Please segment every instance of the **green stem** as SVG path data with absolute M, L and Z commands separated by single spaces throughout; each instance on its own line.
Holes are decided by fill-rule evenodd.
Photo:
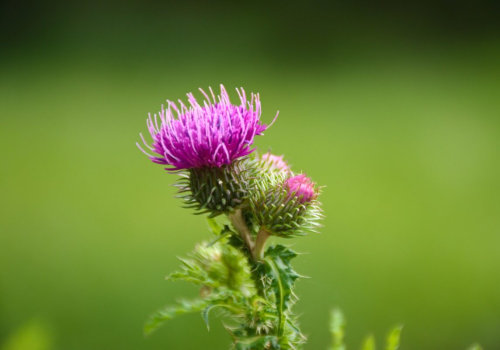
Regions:
M 232 213 L 228 215 L 228 216 L 234 227 L 240 234 L 248 249 L 252 254 L 252 258 L 253 256 L 254 247 L 254 243 L 252 240 L 250 231 L 247 226 L 244 219 L 241 209 L 237 209 Z
M 262 260 L 266 241 L 270 236 L 270 234 L 266 229 L 262 228 L 258 232 L 253 251 L 253 256 L 257 259 Z

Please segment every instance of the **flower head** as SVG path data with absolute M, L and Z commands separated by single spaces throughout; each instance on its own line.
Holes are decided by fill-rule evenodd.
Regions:
M 253 213 L 255 222 L 270 235 L 286 237 L 298 236 L 311 232 L 317 232 L 317 228 L 322 217 L 320 205 L 317 199 L 320 191 L 319 187 L 310 179 L 304 174 L 295 175 L 290 171 L 288 172 L 269 172 L 265 174 L 261 174 L 257 182 L 256 189 L 249 203 Z
M 285 186 L 289 194 L 298 198 L 301 203 L 308 203 L 317 198 L 318 193 L 316 185 L 308 177 L 303 174 L 301 174 L 288 178 L 285 182 Z
M 290 172 L 290 168 L 286 161 L 284 161 L 283 156 L 279 156 L 272 154 L 268 152 L 268 153 L 263 154 L 260 158 L 263 163 L 268 169 L 286 172 Z
M 158 155 L 151 155 L 145 152 L 153 162 L 171 166 L 166 169 L 172 171 L 176 170 L 209 167 L 219 167 L 230 164 L 235 160 L 245 156 L 254 151 L 251 146 L 256 135 L 261 135 L 269 126 L 260 122 L 261 106 L 259 94 L 252 94 L 248 101 L 244 89 L 237 89 L 240 100 L 239 106 L 232 104 L 223 85 L 220 85 L 220 94 L 217 98 L 210 87 L 211 98 L 204 91 L 200 89 L 205 98 L 200 105 L 191 92 L 187 94 L 189 107 L 179 100 L 179 106 L 175 103 L 167 100 L 167 108 L 162 107 L 159 115 L 149 116 L 147 123 L 153 141 L 152 145 L 148 145 L 142 136 L 143 144 Z

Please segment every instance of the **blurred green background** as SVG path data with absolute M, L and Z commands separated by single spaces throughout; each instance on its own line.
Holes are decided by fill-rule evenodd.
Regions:
M 146 112 L 156 112 L 165 99 L 183 98 L 185 93 L 224 82 L 229 91 L 238 86 L 261 94 L 265 122 L 280 110 L 278 121 L 256 144 L 262 149 L 285 155 L 296 171 L 302 170 L 325 187 L 322 197 L 326 218 L 322 234 L 286 241 L 305 254 L 296 261 L 298 271 L 313 278 L 299 282 L 301 323 L 310 340 L 305 349 L 325 349 L 328 343 L 328 309 L 339 305 L 347 315 L 347 344 L 355 350 L 367 333 L 374 332 L 380 341 L 393 324 L 404 323 L 402 349 L 463 349 L 476 340 L 489 350 L 500 349 L 500 45 L 497 3 L 484 1 L 356 2 L 186 2 L 174 3 L 150 1 L 51 3 L 9 0 L 1 4 L 0 107 L 0 199 L 0 350 L 100 349 L 228 349 L 229 338 L 215 318 L 208 334 L 199 315 L 182 316 L 145 340 L 141 328 L 149 313 L 179 297 L 197 295 L 191 286 L 163 281 L 164 276 L 178 266 L 177 257 L 191 250 L 195 243 L 209 237 L 204 220 L 179 207 L 172 185 L 175 178 L 147 160 L 134 146 L 145 126 Z

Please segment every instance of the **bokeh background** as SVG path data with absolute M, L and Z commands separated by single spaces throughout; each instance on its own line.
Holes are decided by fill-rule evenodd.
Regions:
M 57 2 L 7 0 L 0 5 L 0 57 L 0 350 L 104 349 L 227 349 L 230 340 L 216 318 L 208 334 L 199 314 L 177 318 L 146 340 L 141 333 L 144 321 L 152 311 L 183 296 L 194 296 L 198 292 L 191 286 L 164 281 L 164 276 L 178 266 L 177 257 L 191 250 L 195 242 L 209 237 L 204 220 L 179 207 L 172 185 L 175 178 L 147 160 L 135 147 L 148 112 L 156 112 L 165 99 L 183 98 L 186 92 L 223 83 L 231 90 L 238 85 L 261 94 L 264 121 L 270 121 L 280 109 L 278 122 L 256 143 L 262 149 L 285 155 L 295 170 L 302 170 L 325 187 L 322 199 L 326 216 L 322 233 L 288 242 L 304 254 L 296 261 L 298 271 L 313 278 L 299 283 L 301 323 L 310 340 L 305 349 L 325 349 L 329 341 L 328 318 L 330 307 L 341 306 L 347 317 L 347 345 L 356 350 L 367 333 L 375 333 L 380 343 L 391 325 L 405 324 L 401 350 L 464 349 L 476 340 L 489 350 L 500 349 L 500 52 L 499 7 L 494 1 L 338 1 L 156 2 L 152 0 Z

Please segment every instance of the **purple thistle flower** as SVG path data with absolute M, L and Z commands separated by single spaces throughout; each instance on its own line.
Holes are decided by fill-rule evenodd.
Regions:
M 293 196 L 297 197 L 301 203 L 308 203 L 317 198 L 318 194 L 317 188 L 315 184 L 312 180 L 303 174 L 301 174 L 288 178 L 285 182 L 285 187 L 288 193 Z
M 167 100 L 167 108 L 162 107 L 158 116 L 149 114 L 147 125 L 153 141 L 151 147 L 145 140 L 141 133 L 142 140 L 145 146 L 158 155 L 150 155 L 138 144 L 138 146 L 153 162 L 171 166 L 165 170 L 173 171 L 184 169 L 208 167 L 219 167 L 230 164 L 236 159 L 246 156 L 254 151 L 251 146 L 256 135 L 261 135 L 269 126 L 260 122 L 261 106 L 259 95 L 252 93 L 249 101 L 243 88 L 237 90 L 240 100 L 240 105 L 231 104 L 229 97 L 223 85 L 220 85 L 220 96 L 216 97 L 210 87 L 211 99 L 204 90 L 200 89 L 205 98 L 200 105 L 191 92 L 187 94 L 189 105 L 188 107 L 179 99 L 179 107 L 173 102 Z
M 284 161 L 283 156 L 279 156 L 269 153 L 262 154 L 261 159 L 266 166 L 270 169 L 281 171 L 288 173 L 290 172 L 290 168 L 286 161 Z

